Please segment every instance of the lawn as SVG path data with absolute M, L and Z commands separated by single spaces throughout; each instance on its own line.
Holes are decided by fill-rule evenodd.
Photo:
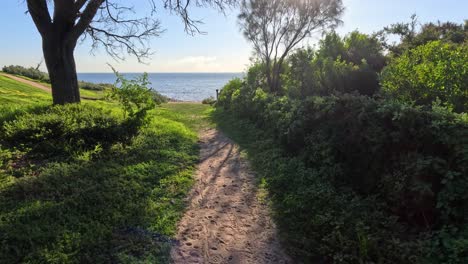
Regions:
M 0 263 L 169 263 L 169 251 L 177 223 L 185 208 L 185 197 L 191 187 L 193 171 L 198 160 L 197 131 L 209 125 L 207 118 L 212 108 L 199 104 L 165 104 L 150 112 L 147 122 L 138 129 L 124 119 L 116 103 L 100 101 L 85 101 L 80 105 L 71 105 L 64 107 L 51 107 L 50 94 L 0 76 L 0 101 L 3 106 L 0 117 Z

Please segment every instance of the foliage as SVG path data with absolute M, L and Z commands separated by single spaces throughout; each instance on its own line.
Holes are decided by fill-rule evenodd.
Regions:
M 344 9 L 341 0 L 294 1 L 272 0 L 248 0 L 242 2 L 240 15 L 238 16 L 241 28 L 246 39 L 252 43 L 256 54 L 262 63 L 267 80 L 268 87 L 272 93 L 281 93 L 280 86 L 280 74 L 282 73 L 284 61 L 290 52 L 300 43 L 315 32 L 321 30 L 323 31 L 335 27 L 341 22 L 339 19 Z
M 452 108 L 457 112 L 466 112 L 468 108 L 468 45 L 461 45 L 457 46 L 439 41 L 434 41 L 405 52 L 401 57 L 397 58 L 383 71 L 381 82 L 384 92 L 393 97 L 409 102 L 414 102 L 419 105 L 424 105 L 431 106 L 435 101 L 439 100 L 448 107 Z
M 202 104 L 206 104 L 213 105 L 216 103 L 216 99 L 212 96 L 209 97 L 202 100 Z
M 109 148 L 114 142 L 124 142 L 130 139 L 137 131 L 139 127 L 134 127 L 134 122 L 121 120 L 117 119 L 108 111 L 86 105 L 68 105 L 63 107 L 52 107 L 36 109 L 16 115 L 13 120 L 2 123 L 1 135 L 4 142 L 2 144 L 10 148 L 15 147 L 20 150 L 25 152 L 30 158 L 52 159 L 66 159 L 71 156 L 76 152 L 92 151 L 97 145 L 100 148 Z
M 144 118 L 147 112 L 155 107 L 158 102 L 154 92 L 147 86 L 150 84 L 147 73 L 145 73 L 141 76 L 137 77 L 132 80 L 127 80 L 125 77 L 114 70 L 117 77 L 114 87 L 109 94 L 109 98 L 116 100 L 120 103 L 124 112 L 124 116 L 136 117 L 140 117 Z
M 28 68 L 22 67 L 24 66 L 15 65 L 11 65 L 9 66 L 4 66 L 2 69 L 3 72 L 15 75 L 18 75 L 26 77 L 44 82 L 50 83 L 49 75 L 48 74 L 37 69 L 32 67 Z
M 468 197 L 464 191 L 468 186 L 467 172 L 468 148 L 468 120 L 466 114 L 455 114 L 438 104 L 431 109 L 416 107 L 394 100 L 373 99 L 363 96 L 335 93 L 331 96 L 274 95 L 251 83 L 263 78 L 248 75 L 244 81 L 238 80 L 229 83 L 221 92 L 218 104 L 218 121 L 230 133 L 234 132 L 242 134 L 254 165 L 261 176 L 266 178 L 272 198 L 277 221 L 285 238 L 298 261 L 309 262 L 362 263 L 465 263 L 468 250 L 466 227 L 468 223 Z M 291 67 L 291 73 L 296 66 L 306 70 L 304 74 L 287 76 L 294 81 L 307 81 L 311 83 L 326 79 L 317 74 L 310 75 L 316 65 L 306 63 L 318 57 L 312 50 L 300 50 Z M 335 73 L 339 69 L 346 69 L 350 62 L 332 60 L 326 56 L 322 73 L 332 82 L 329 89 L 337 89 L 339 79 Z M 349 70 L 340 75 L 347 79 L 352 77 Z
M 416 15 L 411 15 L 411 21 L 407 23 L 397 23 L 384 28 L 384 29 L 378 33 L 385 42 L 388 35 L 396 35 L 400 37 L 400 42 L 396 44 L 394 43 L 386 43 L 386 46 L 393 56 L 399 56 L 409 50 L 426 44 L 433 41 L 440 41 L 444 43 L 461 44 L 468 42 L 468 20 L 466 20 L 464 24 L 459 24 L 451 22 L 441 22 L 433 23 L 433 22 L 422 24 L 418 29 L 418 20 Z
M 79 84 L 80 89 L 95 91 L 101 91 L 108 90 L 113 88 L 113 86 L 112 84 L 100 83 L 99 84 L 88 82 L 83 81 L 79 81 L 78 86 Z
M 321 40 L 317 52 L 310 48 L 304 49 L 299 49 L 288 58 L 288 68 L 283 75 L 284 88 L 290 97 L 297 98 L 302 98 L 306 96 L 317 95 L 327 95 L 349 93 L 355 93 L 372 96 L 379 91 L 378 75 L 380 71 L 386 63 L 386 59 L 383 53 L 383 45 L 373 36 L 369 36 L 355 31 L 342 38 L 334 32 L 329 33 Z

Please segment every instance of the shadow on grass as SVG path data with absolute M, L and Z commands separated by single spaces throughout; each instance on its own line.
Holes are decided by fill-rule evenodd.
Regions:
M 169 251 L 171 240 L 166 238 L 175 233 L 176 224 L 185 206 L 184 200 L 192 182 L 192 172 L 197 159 L 196 137 L 188 132 L 181 132 L 183 126 L 167 121 L 141 131 L 127 147 L 116 143 L 107 151 L 94 155 L 88 160 L 77 160 L 48 164 L 37 176 L 20 178 L 0 190 L 0 263 L 28 262 L 33 263 L 66 263 L 70 262 L 87 263 L 153 263 L 168 262 Z

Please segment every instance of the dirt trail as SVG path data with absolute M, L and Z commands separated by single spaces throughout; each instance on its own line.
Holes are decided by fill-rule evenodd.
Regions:
M 196 175 L 196 182 L 189 199 L 189 208 L 179 224 L 177 238 L 181 243 L 172 249 L 171 255 L 175 263 L 237 263 L 242 264 L 291 263 L 290 259 L 286 256 L 279 243 L 275 226 L 269 214 L 268 206 L 259 199 L 254 177 L 247 164 L 240 156 L 239 148 L 233 142 L 216 130 L 212 129 L 203 132 L 200 140 L 201 150 L 201 160 Z

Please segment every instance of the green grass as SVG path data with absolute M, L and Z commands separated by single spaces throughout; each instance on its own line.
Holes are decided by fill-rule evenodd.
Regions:
M 99 91 L 83 89 L 80 88 L 80 95 L 83 97 L 99 99 L 101 99 L 105 96 L 104 91 Z M 45 86 L 49 88 L 51 87 L 50 83 L 45 82 L 29 78 L 24 76 L 16 75 L 16 76 L 20 78 L 38 83 Z M 5 84 L 5 87 L 11 87 L 12 83 L 15 87 L 16 86 L 14 90 L 16 90 L 16 89 L 18 82 L 14 81 L 7 77 L 1 76 L 0 77 L 7 80 L 13 81 L 14 82 L 9 82 L 9 84 Z M 41 90 L 34 87 L 32 87 L 26 84 L 22 84 L 32 89 L 34 89 Z M 44 91 L 40 91 L 47 95 L 48 93 Z M 30 100 L 26 100 L 27 103 L 30 103 Z M 1 90 L 2 89 L 0 85 L 0 92 Z
M 169 263 L 170 238 L 175 234 L 177 223 L 185 208 L 185 198 L 192 185 L 192 175 L 198 159 L 197 132 L 210 124 L 207 118 L 211 110 L 209 106 L 198 104 L 165 104 L 150 113 L 148 122 L 135 134 L 117 127 L 126 125 L 117 104 L 110 102 L 85 101 L 80 108 L 72 106 L 50 108 L 50 95 L 37 89 L 0 77 L 0 102 L 9 106 L 0 110 L 0 263 Z M 93 142 L 93 135 L 101 135 L 101 141 Z
M 9 78 L 0 75 L 0 103 L 2 106 L 9 105 L 31 105 L 39 103 L 51 103 L 52 99 L 50 94 L 44 91 L 26 84 L 23 84 Z
M 158 115 L 162 116 L 166 118 L 180 122 L 187 126 L 195 131 L 199 131 L 204 128 L 211 127 L 213 126 L 210 117 L 213 110 L 211 106 L 195 103 L 170 103 L 168 104 L 164 104 L 156 110 Z

